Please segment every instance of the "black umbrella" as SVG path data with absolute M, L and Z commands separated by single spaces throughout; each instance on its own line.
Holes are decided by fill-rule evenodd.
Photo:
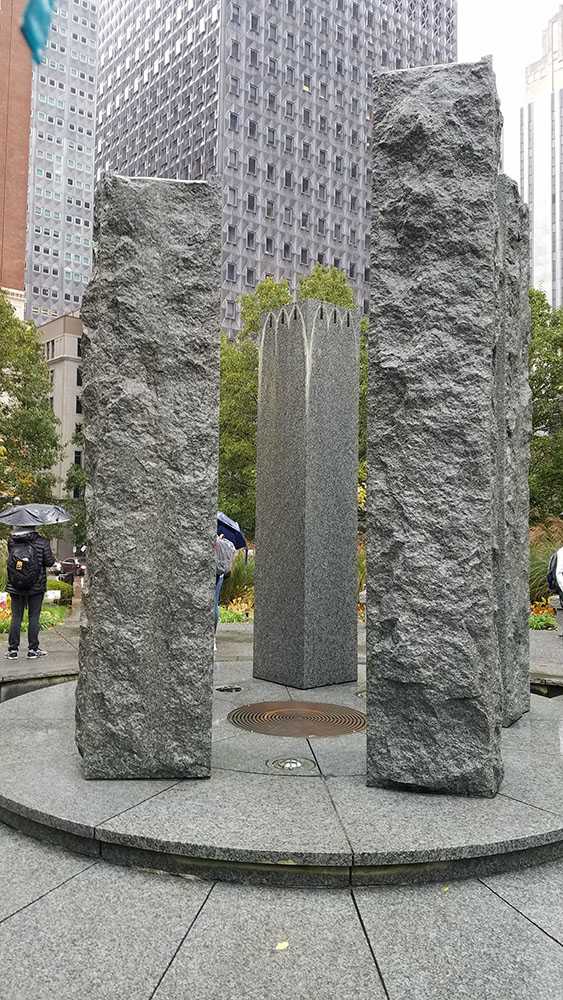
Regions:
M 61 506 L 50 504 L 31 504 L 11 506 L 0 512 L 0 522 L 12 527 L 34 527 L 67 522 L 71 520 L 70 516 Z

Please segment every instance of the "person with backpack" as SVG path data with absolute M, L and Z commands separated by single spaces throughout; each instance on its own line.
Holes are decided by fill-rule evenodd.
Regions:
M 48 540 L 39 535 L 33 528 L 19 527 L 13 531 L 8 541 L 7 588 L 11 601 L 11 626 L 9 636 L 7 658 L 14 659 L 18 657 L 21 627 L 24 613 L 27 607 L 29 617 L 28 632 L 28 659 L 48 655 L 39 647 L 39 625 L 41 609 L 47 586 L 47 568 L 55 564 L 55 559 Z
M 547 577 L 548 586 L 551 592 L 558 594 L 561 608 L 563 608 L 563 546 L 556 551 L 552 555 L 549 562 Z

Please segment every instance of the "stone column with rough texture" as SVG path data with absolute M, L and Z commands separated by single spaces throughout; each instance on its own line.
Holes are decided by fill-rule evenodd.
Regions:
M 98 247 L 94 275 L 83 304 L 84 434 L 88 485 L 88 578 L 81 632 L 76 738 L 87 778 L 133 778 L 206 777 L 210 775 L 213 638 L 214 541 L 217 491 L 218 435 L 220 206 L 215 192 L 206 183 L 135 179 L 113 176 L 103 180 L 97 196 L 96 221 Z
M 356 316 L 348 311 L 313 301 L 279 310 L 267 317 L 261 337 L 257 442 L 256 575 L 255 584 L 254 677 L 302 689 L 353 681 L 357 675 L 357 552 L 358 329 Z
M 490 796 L 497 792 L 503 774 L 500 753 L 500 681 L 493 564 L 498 499 L 494 429 L 494 356 L 498 278 L 496 260 L 498 225 L 497 191 L 501 122 L 492 67 L 487 62 L 390 73 L 377 77 L 374 100 L 371 266 L 371 304 L 368 456 L 369 474 L 368 527 L 368 785 L 394 785 L 460 794 Z
M 498 628 L 503 698 L 502 703 L 503 725 L 510 726 L 530 709 L 529 668 L 529 499 L 528 476 L 531 429 L 531 394 L 528 378 L 528 354 L 530 337 L 529 278 L 529 213 L 521 200 L 516 183 L 502 174 L 499 179 L 499 262 L 500 266 L 497 364 L 500 383 L 497 387 L 497 396 L 502 402 L 498 412 L 499 478 L 502 484 L 502 507 L 499 511 L 498 573 L 497 578 Z

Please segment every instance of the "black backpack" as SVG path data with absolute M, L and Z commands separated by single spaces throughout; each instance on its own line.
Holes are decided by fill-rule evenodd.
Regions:
M 549 563 L 547 575 L 547 583 L 550 590 L 556 593 L 558 592 L 558 587 L 556 578 L 556 574 L 558 557 L 558 552 L 554 552 L 551 557 Z
M 39 580 L 41 568 L 37 552 L 31 541 L 17 541 L 11 548 L 8 556 L 7 574 L 9 583 L 16 591 L 29 592 Z

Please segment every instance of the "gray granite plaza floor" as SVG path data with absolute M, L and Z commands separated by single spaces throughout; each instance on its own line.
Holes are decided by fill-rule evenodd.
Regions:
M 505 875 L 422 886 L 333 889 L 288 889 L 214 884 L 189 877 L 117 867 L 41 843 L 0 825 L 0 1000 L 312 1000 L 560 1000 L 563 993 L 563 862 Z

